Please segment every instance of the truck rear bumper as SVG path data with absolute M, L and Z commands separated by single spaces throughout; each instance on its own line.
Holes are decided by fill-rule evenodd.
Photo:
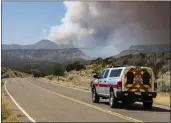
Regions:
M 135 98 L 156 98 L 157 94 L 156 92 L 129 92 L 123 91 L 125 92 L 119 92 L 118 90 L 117 95 L 117 97 L 120 98 L 127 98 L 125 97 L 132 98 L 130 97 Z

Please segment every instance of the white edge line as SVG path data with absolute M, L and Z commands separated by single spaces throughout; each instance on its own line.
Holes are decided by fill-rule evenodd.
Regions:
M 21 107 L 10 94 L 7 89 L 6 86 L 6 82 L 9 80 L 6 80 L 4 84 L 4 87 L 7 93 L 15 104 L 23 113 L 31 122 L 36 122 L 32 117 L 27 114 L 29 113 L 25 113 L 27 112 L 22 108 Z
M 86 91 L 86 90 L 74 87 L 70 87 L 56 83 L 48 82 L 51 84 L 63 87 L 68 88 L 70 88 L 74 90 L 80 90 L 81 91 L 90 93 L 92 91 Z M 168 106 L 166 106 L 155 104 L 154 103 L 153 107 L 156 107 L 165 109 L 170 110 L 170 107 Z M 40 79 L 46 83 L 45 81 L 47 80 L 42 79 Z M 142 104 L 140 102 L 136 102 L 138 104 Z

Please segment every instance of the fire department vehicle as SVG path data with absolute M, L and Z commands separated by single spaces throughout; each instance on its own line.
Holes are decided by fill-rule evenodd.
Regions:
M 91 92 L 92 90 L 92 100 L 94 103 L 98 103 L 100 98 L 105 99 L 109 99 L 109 104 L 111 108 L 115 108 L 117 107 L 119 102 L 121 101 L 125 104 L 132 104 L 138 101 L 138 102 L 142 102 L 145 109 L 151 109 L 153 104 L 153 98 L 156 98 L 157 94 L 157 83 L 155 83 L 155 77 L 153 72 L 151 68 L 149 67 L 148 67 L 126 66 L 128 67 L 112 67 L 104 69 L 100 76 L 94 75 L 95 80 L 93 82 Z

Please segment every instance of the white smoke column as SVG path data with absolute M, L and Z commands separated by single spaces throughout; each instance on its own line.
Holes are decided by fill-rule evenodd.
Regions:
M 84 23 L 83 21 L 85 20 L 80 20 L 88 17 L 88 14 L 86 17 L 86 14 L 88 10 L 86 7 L 87 7 L 87 5 L 80 2 L 64 2 L 65 6 L 67 7 L 67 11 L 64 18 L 61 20 L 62 24 L 58 26 L 52 27 L 50 34 L 51 34 L 51 37 L 59 43 L 65 44 L 66 43 L 72 43 L 72 41 L 80 40 L 88 38 L 94 33 L 94 30 L 90 28 L 85 28 L 80 25 Z
M 68 43 L 73 43 L 79 46 L 90 47 L 94 47 L 94 50 L 89 51 L 85 51 L 88 55 L 105 57 L 112 55 L 114 55 L 123 49 L 127 48 L 131 45 L 140 44 L 149 44 L 166 43 L 170 42 L 170 7 L 169 2 L 139 2 L 119 2 L 113 1 L 109 2 L 87 2 L 71 1 L 69 2 L 64 2 L 65 6 L 66 6 L 67 10 L 64 17 L 61 21 L 61 25 L 58 25 L 51 28 L 50 35 L 54 40 L 61 44 Z

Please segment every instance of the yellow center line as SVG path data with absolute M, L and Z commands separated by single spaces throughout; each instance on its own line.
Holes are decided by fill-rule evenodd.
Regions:
M 105 109 L 102 108 L 88 103 L 75 99 L 74 98 L 63 95 L 49 90 L 39 86 L 30 82 L 26 80 L 26 81 L 36 87 L 44 90 L 48 92 L 64 98 L 70 100 L 74 102 L 76 102 L 80 104 L 82 104 L 95 109 L 100 111 L 106 113 L 110 114 L 123 119 L 133 122 L 137 122 L 135 123 L 139 122 L 143 122 L 143 121 L 132 118 L 118 113 Z

